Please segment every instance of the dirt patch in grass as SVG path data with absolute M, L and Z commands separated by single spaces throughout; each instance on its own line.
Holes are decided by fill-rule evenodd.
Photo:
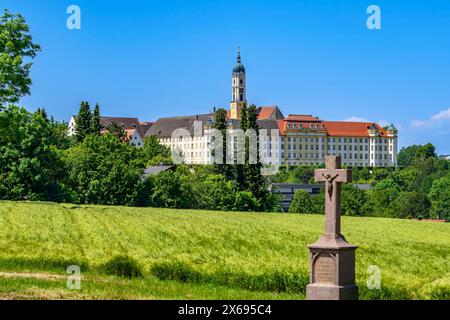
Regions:
M 55 274 L 43 273 L 38 273 L 18 272 L 0 272 L 0 278 L 32 278 L 42 280 L 56 281 L 63 280 L 67 279 L 67 276 Z

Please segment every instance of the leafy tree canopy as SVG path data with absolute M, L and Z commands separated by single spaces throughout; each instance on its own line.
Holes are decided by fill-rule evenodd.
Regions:
M 26 61 L 34 58 L 41 49 L 39 45 L 34 43 L 27 24 L 23 16 L 12 14 L 6 9 L 0 19 L 0 109 L 9 103 L 17 103 L 21 97 L 30 94 L 30 88 L 32 81 L 30 77 L 30 71 L 32 63 Z

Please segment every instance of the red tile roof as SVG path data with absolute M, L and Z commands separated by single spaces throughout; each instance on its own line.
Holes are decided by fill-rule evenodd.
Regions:
M 334 121 L 323 121 L 325 126 L 328 131 L 328 136 L 357 137 L 369 137 L 368 130 L 370 126 L 375 125 L 381 137 L 386 137 L 386 132 L 382 127 L 377 124 L 368 122 L 356 122 Z
M 268 106 L 266 107 L 260 107 L 260 110 L 258 114 L 258 120 L 260 120 L 270 118 L 271 115 L 275 112 L 276 108 L 275 106 Z
M 313 117 L 312 115 L 305 115 L 289 114 L 286 120 L 290 121 L 294 121 L 313 122 L 318 122 L 322 121 L 317 117 Z

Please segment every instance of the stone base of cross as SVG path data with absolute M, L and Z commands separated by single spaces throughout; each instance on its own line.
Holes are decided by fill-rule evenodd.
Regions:
M 325 228 L 324 233 L 316 243 L 307 246 L 311 252 L 310 277 L 310 283 L 306 289 L 306 298 L 309 300 L 353 300 L 358 299 L 358 289 L 355 284 L 355 251 L 358 247 L 351 244 L 346 241 L 340 230 L 341 204 L 341 184 L 347 182 L 351 182 L 351 170 L 341 169 L 341 160 L 340 156 L 326 156 L 326 169 L 315 170 L 315 181 L 325 182 Z

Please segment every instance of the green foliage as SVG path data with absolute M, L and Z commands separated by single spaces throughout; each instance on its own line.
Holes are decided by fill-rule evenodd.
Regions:
M 316 210 L 310 196 L 306 191 L 302 190 L 297 190 L 295 193 L 289 209 L 290 214 L 291 213 L 312 213 Z
M 176 171 L 169 171 L 163 172 L 152 178 L 153 184 L 153 191 L 151 195 L 151 206 L 170 208 L 195 208 L 197 202 L 194 194 L 193 185 L 189 183 L 189 177 L 184 167 L 180 166 Z
M 128 141 L 128 136 L 127 138 L 126 132 L 122 125 L 119 124 L 115 122 L 110 122 L 106 127 L 106 131 L 110 134 L 116 137 L 119 141 L 123 143 Z
M 389 177 L 376 184 L 373 190 L 370 194 L 370 198 L 371 198 L 375 215 L 380 216 L 393 216 L 392 203 L 397 197 L 400 192 L 400 187 L 397 183 L 392 177 Z
M 100 107 L 98 103 L 97 103 L 93 111 L 91 121 L 91 127 L 90 131 L 91 133 L 96 135 L 100 135 L 102 129 L 101 122 Z
M 30 94 L 30 87 L 32 83 L 30 76 L 31 62 L 26 62 L 26 60 L 35 58 L 37 54 L 40 50 L 40 46 L 34 43 L 27 24 L 23 16 L 18 14 L 14 15 L 5 9 L 4 13 L 0 18 L 0 111 L 7 103 L 17 103 L 21 97 Z
M 13 106 L 9 106 L 0 112 L 0 198 L 15 200 L 48 200 L 57 201 L 61 200 L 62 191 L 58 182 L 64 173 L 64 167 L 59 158 L 57 149 L 52 145 L 51 136 L 51 130 L 49 124 L 40 113 L 31 114 L 24 109 Z
M 160 144 L 158 138 L 154 136 L 149 136 L 144 139 L 144 145 L 141 149 L 142 156 L 143 156 L 148 166 L 157 165 L 168 165 L 172 164 L 171 153 L 170 149 L 164 145 Z
M 251 192 L 247 191 L 241 191 L 237 192 L 234 206 L 235 210 L 240 211 L 257 211 L 258 209 L 258 202 Z
M 128 256 L 122 256 L 115 256 L 101 267 L 102 271 L 107 274 L 126 278 L 130 278 L 143 277 L 143 273 L 139 264 L 136 260 Z
M 432 203 L 432 212 L 436 218 L 445 219 L 450 220 L 450 173 L 447 176 L 434 180 L 431 188 L 429 193 L 429 197 Z
M 214 115 L 213 128 L 221 132 L 222 136 L 222 160 L 216 159 L 216 163 L 217 162 L 222 162 L 214 164 L 214 168 L 216 173 L 222 174 L 228 177 L 230 173 L 230 169 L 227 164 L 227 150 L 226 146 L 227 144 L 226 140 L 227 134 L 226 136 L 227 122 L 227 112 L 224 108 L 220 108 L 214 111 Z M 215 145 L 212 151 L 212 157 L 217 157 L 220 155 L 216 155 Z M 214 141 L 213 145 L 220 142 L 218 141 Z
M 81 102 L 76 122 L 76 138 L 79 142 L 83 141 L 86 136 L 92 133 L 92 116 L 90 108 L 89 103 L 85 101 Z
M 310 213 L 323 214 L 324 214 L 325 210 L 325 193 L 323 189 L 322 189 L 320 193 L 315 195 L 313 195 L 311 196 L 311 200 L 313 204 L 313 211 Z
M 410 166 L 415 158 L 429 158 L 436 157 L 435 148 L 431 143 L 424 145 L 414 145 L 406 147 L 401 149 L 398 155 L 398 166 L 405 167 Z
M 366 193 L 355 186 L 350 184 L 344 184 L 342 188 L 342 198 L 341 207 L 343 215 L 354 216 L 365 216 L 369 214 L 369 209 L 367 205 L 367 198 Z
M 422 192 L 400 192 L 396 199 L 392 202 L 392 207 L 394 211 L 394 216 L 401 218 L 429 218 L 429 212 L 431 204 L 426 194 Z
M 235 210 L 236 189 L 233 182 L 228 180 L 223 175 L 207 173 L 209 172 L 200 173 L 199 167 L 195 173 L 192 177 L 192 183 L 196 199 L 197 199 L 198 209 L 223 210 Z
M 100 136 L 88 135 L 83 142 L 78 145 L 67 150 L 65 154 L 65 160 L 67 167 L 67 176 L 64 183 L 71 191 L 72 201 L 77 203 L 88 204 L 127 205 L 144 205 L 141 192 L 147 189 L 146 185 L 148 182 L 142 179 L 144 167 L 144 163 L 138 156 L 138 150 L 133 146 L 121 143 L 117 138 L 109 134 L 105 134 Z

